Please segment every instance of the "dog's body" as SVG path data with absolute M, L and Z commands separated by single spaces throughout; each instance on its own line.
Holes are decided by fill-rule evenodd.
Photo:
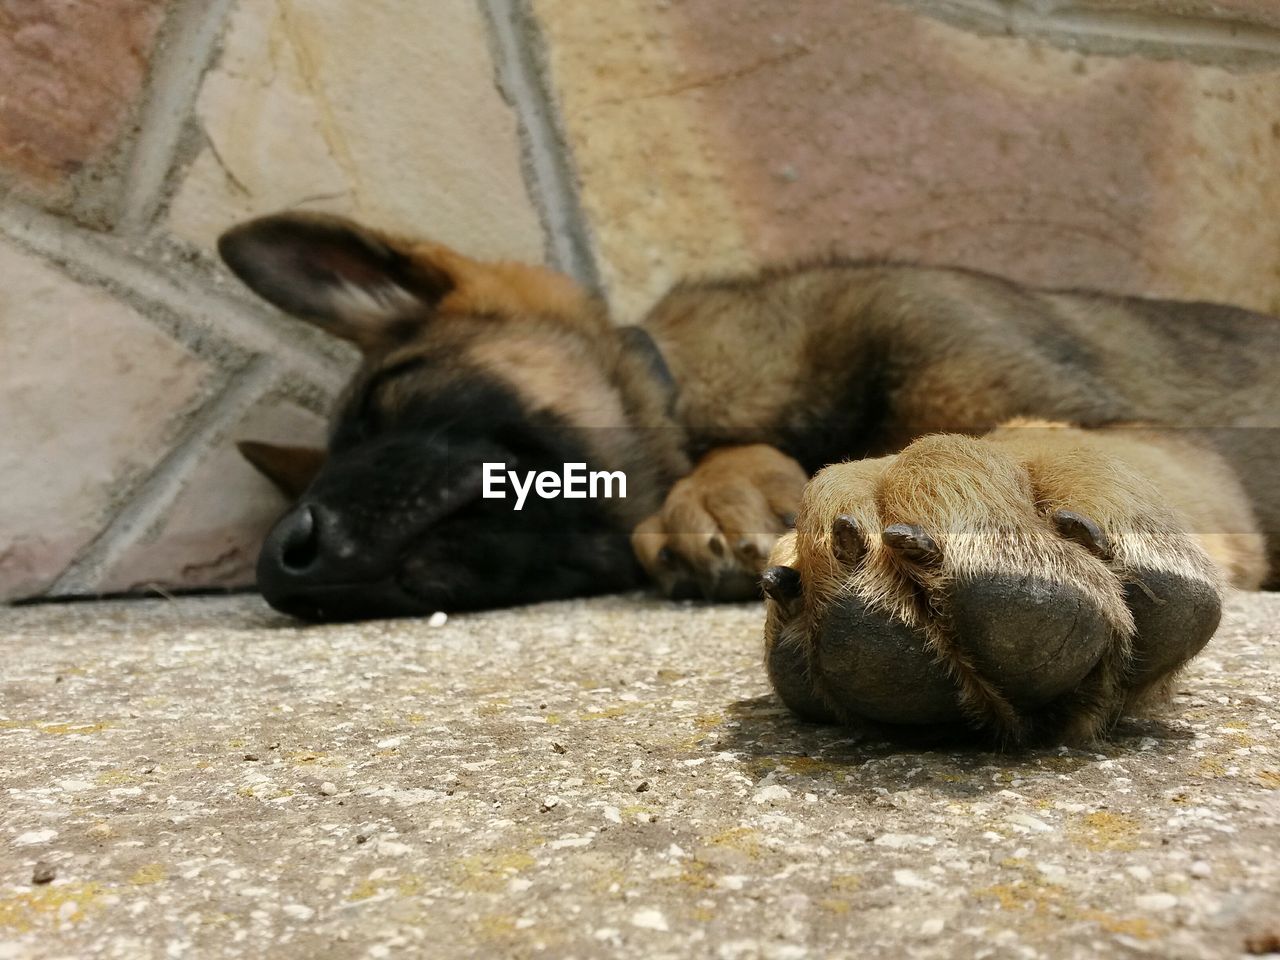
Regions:
M 534 268 L 476 263 L 437 246 L 403 244 L 328 218 L 282 216 L 238 227 L 221 245 L 225 259 L 262 296 L 359 344 L 366 359 L 336 422 L 327 464 L 263 548 L 262 588 L 280 608 L 311 617 L 369 615 L 519 602 L 626 587 L 646 572 L 668 595 L 751 596 L 763 571 L 769 605 L 766 633 L 773 683 L 792 708 L 816 718 L 979 728 L 1010 739 L 1090 735 L 1106 728 L 1126 705 L 1163 685 L 1216 628 L 1222 582 L 1255 589 L 1280 572 L 1280 398 L 1280 321 L 1229 307 L 1034 290 L 974 272 L 877 263 L 826 262 L 677 287 L 650 312 L 641 329 L 611 327 L 599 304 L 561 277 Z M 478 496 L 477 463 L 494 459 L 535 470 L 574 461 L 629 474 L 627 501 L 548 501 L 521 515 Z

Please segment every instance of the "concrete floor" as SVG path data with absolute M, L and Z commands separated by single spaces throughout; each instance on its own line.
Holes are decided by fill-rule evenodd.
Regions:
M 1235 598 L 1222 633 L 1185 678 L 1175 702 L 1160 718 L 1129 723 L 1105 749 L 1008 754 L 900 749 L 857 732 L 799 725 L 770 698 L 759 662 L 759 608 L 684 606 L 627 596 L 452 618 L 436 628 L 421 620 L 301 629 L 250 597 L 0 609 L 0 958 L 635 957 L 1235 957 L 1251 939 L 1280 932 L 1280 595 Z M 37 862 L 57 873 L 52 883 L 33 883 Z

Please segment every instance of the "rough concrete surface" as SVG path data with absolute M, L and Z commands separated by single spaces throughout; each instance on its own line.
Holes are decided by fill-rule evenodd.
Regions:
M 1095 749 L 1008 753 L 900 748 L 865 732 L 808 726 L 789 718 L 769 695 L 759 661 L 759 608 L 671 604 L 633 596 L 428 620 L 301 628 L 248 597 L 0 609 L 0 958 L 201 957 L 969 957 L 1237 957 L 1249 938 L 1280 931 L 1280 672 L 1280 596 L 1234 598 L 1221 634 L 1180 683 L 1175 703 L 1158 718 L 1127 723 L 1113 742 Z

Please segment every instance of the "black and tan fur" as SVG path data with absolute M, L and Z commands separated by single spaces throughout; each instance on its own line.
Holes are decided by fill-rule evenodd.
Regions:
M 915 730 L 974 729 L 1008 742 L 1089 737 L 1106 730 L 1124 710 L 1156 695 L 1216 629 L 1223 587 L 1275 585 L 1280 565 L 1279 320 L 1224 306 L 1029 289 L 977 272 L 869 262 L 823 262 L 680 286 L 655 306 L 639 329 L 611 327 L 600 305 L 559 274 L 523 265 L 478 263 L 437 245 L 401 242 L 332 218 L 286 215 L 240 226 L 222 240 L 223 258 L 264 298 L 359 345 L 365 360 L 337 417 L 326 463 L 264 546 L 259 581 L 269 600 L 287 611 L 318 619 L 513 603 L 625 587 L 645 574 L 668 594 L 744 599 L 765 579 L 767 668 L 790 707 L 817 720 L 871 720 Z M 630 474 L 632 495 L 626 502 L 541 505 L 525 516 L 476 500 L 475 459 L 501 455 L 548 466 L 564 455 Z M 278 478 L 295 459 L 258 446 L 245 452 Z

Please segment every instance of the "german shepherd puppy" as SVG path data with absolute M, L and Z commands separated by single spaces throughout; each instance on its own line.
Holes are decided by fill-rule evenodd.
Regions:
M 258 568 L 260 590 L 277 609 L 308 619 L 356 618 L 513 604 L 632 587 L 648 577 L 667 595 L 736 600 L 766 592 L 766 665 L 777 692 L 796 713 L 822 721 L 872 721 L 916 732 L 963 728 L 1007 742 L 1087 739 L 1106 731 L 1125 710 L 1159 693 L 1216 630 L 1224 587 L 1276 586 L 1280 569 L 1280 320 L 1227 306 L 1032 289 L 977 272 L 868 261 L 828 260 L 676 286 L 637 327 L 613 327 L 601 303 L 559 273 L 514 263 L 480 263 L 439 245 L 399 240 L 333 217 L 284 213 L 243 224 L 223 235 L 219 249 L 228 266 L 263 299 L 360 347 L 364 361 L 339 407 L 327 452 L 244 444 L 244 453 L 299 501 L 266 538 Z M 570 462 L 627 476 L 626 499 L 529 498 L 521 510 L 487 492 L 487 463 L 519 473 L 558 470 Z

